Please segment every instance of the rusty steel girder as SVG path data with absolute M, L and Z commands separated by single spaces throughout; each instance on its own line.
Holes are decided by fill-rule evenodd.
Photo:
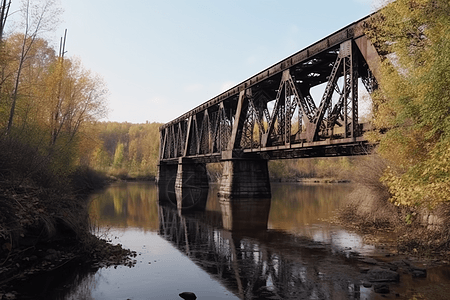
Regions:
M 358 81 L 361 81 L 370 94 L 377 86 L 376 76 L 379 63 L 379 57 L 374 47 L 365 35 L 362 28 L 369 16 L 342 29 L 261 72 L 236 86 L 164 125 L 160 129 L 160 161 L 175 161 L 183 156 L 207 162 L 219 161 L 225 152 L 230 152 L 234 155 L 245 155 L 251 153 L 257 153 L 269 159 L 284 158 L 281 152 L 292 153 L 296 157 L 344 155 L 363 154 L 367 142 L 363 136 L 364 131 L 369 130 L 369 125 L 358 123 Z M 319 85 L 325 85 L 323 94 L 317 105 L 311 94 L 311 89 Z M 337 151 L 330 151 L 330 147 Z

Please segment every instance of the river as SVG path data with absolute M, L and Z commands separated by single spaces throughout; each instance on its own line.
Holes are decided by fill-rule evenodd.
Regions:
M 433 299 L 439 299 L 440 295 L 448 295 L 450 283 L 450 272 L 448 268 L 429 269 L 427 278 L 412 278 L 410 274 L 401 274 L 400 283 L 390 284 L 391 291 L 386 295 L 375 293 L 373 286 L 364 287 L 362 269 L 373 257 L 380 261 L 403 259 L 391 251 L 392 247 L 378 247 L 365 243 L 363 237 L 345 229 L 333 222 L 338 208 L 354 187 L 350 184 L 322 184 L 312 185 L 290 184 L 272 184 L 272 199 L 223 201 L 217 197 L 217 185 L 212 185 L 208 191 L 205 211 L 178 212 L 176 208 L 159 202 L 157 186 L 153 183 L 118 183 L 93 196 L 90 213 L 99 235 L 136 252 L 136 263 L 132 266 L 103 267 L 94 269 L 77 266 L 49 276 L 46 289 L 47 299 L 182 299 L 177 295 L 182 292 L 194 292 L 199 300 L 208 299 L 381 299 L 385 297 L 399 299 L 428 299 L 427 295 L 433 295 Z M 439 288 L 441 293 L 426 292 Z

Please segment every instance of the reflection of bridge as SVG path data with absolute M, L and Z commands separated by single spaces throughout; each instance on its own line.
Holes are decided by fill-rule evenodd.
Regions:
M 220 161 L 224 162 L 224 173 L 220 194 L 239 197 L 270 196 L 270 190 L 268 183 L 267 159 L 337 156 L 367 154 L 369 145 L 362 135 L 370 126 L 358 122 L 358 86 L 361 81 L 370 94 L 377 86 L 374 75 L 378 64 L 378 55 L 374 47 L 364 34 L 363 29 L 368 17 L 351 24 L 261 72 L 166 124 L 160 128 L 160 154 L 159 177 L 160 182 L 165 183 L 177 173 L 177 167 L 171 165 L 179 165 L 176 186 L 181 189 L 190 180 L 190 185 L 204 185 L 204 175 L 199 175 L 198 164 Z M 320 102 L 315 102 L 311 94 L 311 88 L 321 85 L 325 87 Z
M 233 211 L 228 206 L 232 203 L 236 211 L 246 210 L 249 203 L 239 203 L 235 201 L 221 200 L 222 214 L 208 211 L 185 214 L 181 214 L 176 209 L 161 205 L 159 211 L 160 234 L 177 248 L 191 258 L 195 263 L 214 277 L 241 299 L 359 299 L 360 283 L 360 273 L 344 255 L 332 255 L 329 245 L 314 242 L 306 238 L 292 236 L 278 231 L 267 231 L 267 218 L 262 217 L 250 219 L 244 215 L 223 213 Z M 244 222 L 248 228 L 243 236 L 241 228 L 223 228 L 227 224 L 240 224 Z M 268 217 L 269 206 L 265 206 L 267 212 L 264 216 Z M 242 204 L 244 208 L 238 208 Z

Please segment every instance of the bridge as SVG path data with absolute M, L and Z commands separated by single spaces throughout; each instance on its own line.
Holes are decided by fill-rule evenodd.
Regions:
M 182 194 L 192 194 L 192 189 L 208 188 L 205 163 L 222 162 L 223 166 L 220 195 L 230 197 L 270 197 L 267 161 L 274 159 L 360 155 L 370 153 L 370 145 L 363 135 L 370 128 L 369 124 L 360 123 L 358 118 L 359 86 L 364 86 L 369 94 L 377 88 L 376 76 L 379 63 L 378 53 L 364 32 L 365 24 L 372 16 L 368 16 L 345 27 L 281 61 L 171 121 L 161 126 L 158 180 L 160 188 L 165 189 L 175 187 L 181 199 L 186 197 Z M 319 86 L 324 87 L 320 102 L 314 100 L 310 89 Z

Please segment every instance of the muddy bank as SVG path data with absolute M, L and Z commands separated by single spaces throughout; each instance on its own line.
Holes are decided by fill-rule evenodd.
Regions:
M 361 266 L 361 271 L 367 273 L 369 280 L 365 279 L 362 286 L 371 288 L 376 292 L 389 298 L 406 299 L 447 299 L 450 288 L 449 282 L 450 278 L 450 263 L 449 205 L 442 205 L 435 210 L 400 207 L 393 205 L 389 200 L 389 194 L 386 188 L 380 184 L 369 186 L 365 184 L 357 184 L 355 189 L 349 196 L 345 204 L 339 210 L 337 216 L 337 222 L 345 228 L 360 233 L 366 243 L 388 250 L 389 254 L 361 260 L 367 266 Z M 430 288 L 429 281 L 439 288 Z
M 45 272 L 51 272 L 71 263 L 80 263 L 92 265 L 99 267 L 108 265 L 127 264 L 133 264 L 133 258 L 136 254 L 124 249 L 119 245 L 115 247 L 104 240 L 99 239 L 91 233 L 86 197 L 80 197 L 70 194 L 63 194 L 53 190 L 41 188 L 31 184 L 13 185 L 9 182 L 0 182 L 0 299 L 14 299 L 25 298 L 15 291 L 18 284 L 31 276 Z
M 352 192 L 343 206 L 339 211 L 337 216 L 340 224 L 344 226 L 365 234 L 366 238 L 376 244 L 381 242 L 377 235 L 389 236 L 397 254 L 411 255 L 427 262 L 433 261 L 443 263 L 450 261 L 450 206 L 447 204 L 442 204 L 433 210 L 425 208 L 399 207 L 392 204 L 389 200 L 389 194 L 386 188 L 380 185 L 376 186 L 357 185 L 354 191 Z

